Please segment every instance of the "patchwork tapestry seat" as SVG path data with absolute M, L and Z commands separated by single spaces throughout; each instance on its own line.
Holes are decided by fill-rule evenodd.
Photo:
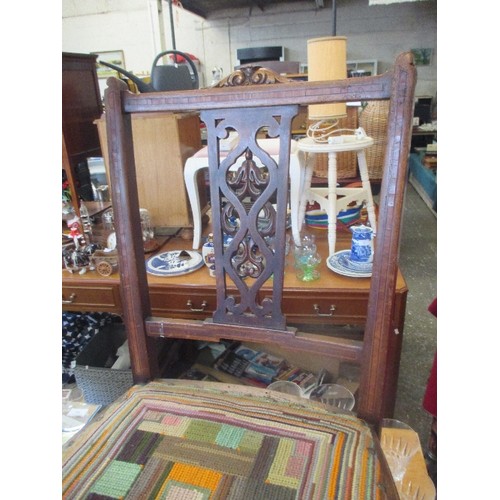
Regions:
M 144 386 L 135 386 L 120 400 L 109 407 L 101 417 L 66 445 L 63 455 L 63 499 L 151 499 L 156 498 L 178 500 L 227 499 L 242 500 L 371 499 L 386 498 L 380 463 L 375 448 L 379 444 L 374 441 L 370 429 L 363 421 L 348 413 L 330 413 L 319 404 L 293 397 L 274 393 L 261 389 L 207 382 L 169 380 L 152 382 Z

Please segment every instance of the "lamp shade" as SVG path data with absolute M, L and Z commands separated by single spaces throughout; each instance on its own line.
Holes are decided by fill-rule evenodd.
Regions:
M 347 79 L 346 45 L 347 41 L 346 37 L 336 36 L 329 36 L 307 40 L 308 81 L 327 81 L 343 79 Z M 327 104 L 310 105 L 308 108 L 309 120 L 320 120 L 340 118 L 346 116 L 346 107 L 345 103 L 331 103 Z

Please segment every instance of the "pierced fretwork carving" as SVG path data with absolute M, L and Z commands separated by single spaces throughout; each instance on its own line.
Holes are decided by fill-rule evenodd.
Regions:
M 291 121 L 298 111 L 298 105 L 272 107 L 246 108 L 243 112 L 230 109 L 202 111 L 201 116 L 207 127 L 210 183 L 215 254 L 215 268 L 217 284 L 217 307 L 213 317 L 213 322 L 252 325 L 282 330 L 286 330 L 285 317 L 281 310 L 285 249 L 285 242 Z M 265 128 L 269 137 L 279 138 L 279 159 L 277 163 L 259 144 L 257 133 Z M 219 141 L 227 137 L 230 131 L 236 131 L 239 140 L 226 157 L 220 156 Z M 272 296 L 262 299 L 260 290 L 267 281 L 272 285 Z M 231 237 L 228 245 L 224 247 L 223 242 Z M 269 242 L 268 237 L 273 237 L 273 248 Z M 234 293 L 234 285 L 239 292 Z M 266 296 L 270 292 L 266 286 Z M 231 293 L 227 292 L 231 285 Z
M 238 199 L 246 212 L 252 207 L 255 201 L 265 189 L 269 182 L 269 176 L 265 168 L 259 168 L 253 159 L 252 151 L 248 147 L 245 152 L 245 160 L 235 173 L 228 171 L 227 185 Z M 248 277 L 255 278 L 259 277 L 265 266 L 265 256 L 250 236 L 239 243 L 238 250 L 231 260 L 232 265 L 239 277 L 244 278 Z M 276 213 L 270 201 L 266 201 L 258 219 L 258 226 L 261 236 L 266 237 L 274 235 L 276 222 Z M 237 208 L 228 200 L 222 210 L 222 228 L 225 234 L 234 237 L 238 230 L 240 217 Z

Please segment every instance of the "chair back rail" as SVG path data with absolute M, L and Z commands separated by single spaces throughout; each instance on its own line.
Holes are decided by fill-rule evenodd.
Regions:
M 284 82 L 282 78 L 266 75 L 260 85 L 224 85 L 218 88 L 144 94 L 131 94 L 123 82 L 110 77 L 105 94 L 105 104 L 113 204 L 120 264 L 120 280 L 124 315 L 135 383 L 145 382 L 159 376 L 154 340 L 157 336 L 199 339 L 234 338 L 277 343 L 298 350 L 303 349 L 361 362 L 361 376 L 358 397 L 358 416 L 372 423 L 392 414 L 393 410 L 383 396 L 388 384 L 397 378 L 400 343 L 392 321 L 394 307 L 400 235 L 410 141 L 416 71 L 411 53 L 404 53 L 398 57 L 392 70 L 382 75 L 327 82 Z M 280 308 L 284 256 L 279 252 L 269 254 L 257 229 L 259 211 L 269 206 L 269 200 L 277 199 L 275 234 L 278 239 L 278 248 L 284 248 L 284 227 L 287 175 L 283 174 L 289 152 L 290 124 L 298 104 L 304 105 L 329 102 L 367 101 L 389 99 L 388 137 L 379 205 L 378 231 L 368 305 L 367 322 L 362 343 L 314 337 L 287 327 Z M 229 253 L 223 252 L 221 239 L 225 216 L 217 212 L 215 224 L 217 299 L 217 309 L 211 321 L 178 320 L 152 317 L 144 258 L 133 150 L 131 114 L 162 111 L 194 111 L 200 111 L 208 126 L 209 168 L 212 194 L 219 208 L 222 194 L 239 216 L 239 227 L 235 229 L 236 242 Z M 272 133 L 280 137 L 280 164 L 268 163 L 268 175 L 261 179 L 252 167 L 253 156 L 262 154 L 255 142 L 255 132 L 275 115 L 280 115 L 270 127 Z M 218 156 L 219 142 L 227 130 L 222 121 L 241 133 L 241 152 L 248 160 L 239 180 L 227 175 L 228 167 Z M 238 287 L 241 296 L 236 299 L 227 296 L 226 279 L 236 282 L 247 273 L 261 285 L 273 272 L 275 283 L 270 303 L 255 304 L 256 291 L 245 283 Z M 243 191 L 253 201 L 252 209 L 243 208 Z M 235 257 L 243 254 L 244 267 Z M 255 184 L 262 188 L 258 194 L 254 192 Z M 247 181 L 250 177 L 255 181 L 251 187 Z M 260 108 L 264 117 L 257 120 Z

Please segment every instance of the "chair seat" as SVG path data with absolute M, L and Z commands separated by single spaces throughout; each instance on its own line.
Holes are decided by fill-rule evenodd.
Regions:
M 92 498 L 243 499 L 333 499 L 384 498 L 388 487 L 383 478 L 378 446 L 368 425 L 350 413 L 340 411 L 332 413 L 319 403 L 258 388 L 199 381 L 158 380 L 142 386 L 135 386 L 65 445 L 63 452 L 63 499 Z

